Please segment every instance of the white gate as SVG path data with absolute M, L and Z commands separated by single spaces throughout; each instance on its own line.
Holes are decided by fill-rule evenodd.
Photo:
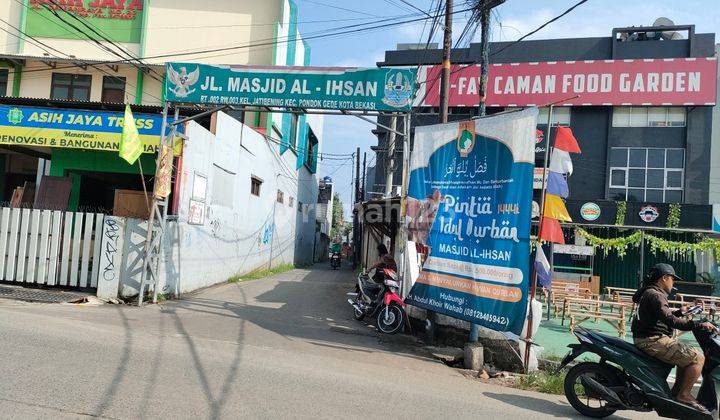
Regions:
M 2 208 L 0 215 L 0 280 L 22 283 L 29 283 L 82 288 L 97 288 L 100 251 L 104 214 L 81 213 L 41 210 Z

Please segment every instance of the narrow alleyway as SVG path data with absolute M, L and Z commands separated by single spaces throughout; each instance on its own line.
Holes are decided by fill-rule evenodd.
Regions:
M 572 418 L 576 414 L 562 398 L 486 385 L 468 378 L 406 345 L 378 337 L 372 329 L 353 320 L 343 294 L 351 288 L 354 280 L 351 270 L 331 271 L 322 263 L 309 270 L 297 270 L 265 279 L 215 287 L 181 300 L 143 308 L 107 305 L 97 307 L 30 304 L 0 299 L 0 411 L 2 418 L 77 418 L 85 415 L 112 418 L 492 418 Z

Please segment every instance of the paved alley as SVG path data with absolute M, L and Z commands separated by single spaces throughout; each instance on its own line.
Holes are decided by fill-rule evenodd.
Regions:
M 76 418 L 86 416 L 113 418 L 399 418 L 570 418 L 576 415 L 563 398 L 487 385 L 469 379 L 411 347 L 378 337 L 372 329 L 353 320 L 344 298 L 354 279 L 351 270 L 332 271 L 318 264 L 311 270 L 297 270 L 260 280 L 217 286 L 181 300 L 143 308 L 116 305 L 90 306 L 29 304 L 0 299 L 0 353 L 4 354 L 0 369 L 0 418 Z

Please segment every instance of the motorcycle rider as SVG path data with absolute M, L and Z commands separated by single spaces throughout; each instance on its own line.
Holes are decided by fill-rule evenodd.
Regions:
M 387 268 L 397 272 L 397 265 L 393 257 L 389 253 L 386 246 L 383 244 L 379 244 L 376 248 L 379 256 L 376 262 L 369 269 L 368 267 L 368 272 L 373 269 L 377 269 L 373 279 L 377 283 L 382 283 L 384 279 L 383 269 Z
M 331 257 L 335 255 L 337 255 L 338 258 L 341 263 L 341 253 L 342 249 L 341 248 L 341 244 L 338 242 L 333 242 L 330 247 Z
M 637 306 L 636 312 L 633 318 L 631 327 L 634 343 L 641 351 L 665 363 L 677 366 L 676 380 L 671 393 L 677 401 L 699 410 L 706 411 L 704 407 L 695 400 L 691 394 L 692 387 L 700 376 L 704 361 L 703 354 L 673 337 L 673 330 L 690 331 L 696 328 L 702 328 L 710 331 L 716 328 L 710 321 L 701 323 L 690 318 L 682 318 L 682 312 L 686 309 L 671 310 L 668 304 L 668 296 L 673 289 L 674 280 L 682 280 L 676 274 L 674 268 L 668 264 L 661 263 L 655 265 L 648 273 L 645 279 L 644 286 L 634 294 L 633 299 Z

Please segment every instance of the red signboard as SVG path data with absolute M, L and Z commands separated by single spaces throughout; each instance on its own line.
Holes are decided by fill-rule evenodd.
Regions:
M 591 106 L 616 105 L 714 105 L 716 101 L 717 60 L 713 57 L 702 58 L 567 61 L 492 64 L 489 69 L 486 105 L 491 106 L 539 106 L 579 95 L 560 104 L 564 105 L 584 105 Z M 454 65 L 451 71 L 450 106 L 477 106 L 479 102 L 479 66 Z M 421 68 L 418 77 L 421 87 L 418 92 L 418 103 L 422 106 L 439 106 L 440 65 Z

